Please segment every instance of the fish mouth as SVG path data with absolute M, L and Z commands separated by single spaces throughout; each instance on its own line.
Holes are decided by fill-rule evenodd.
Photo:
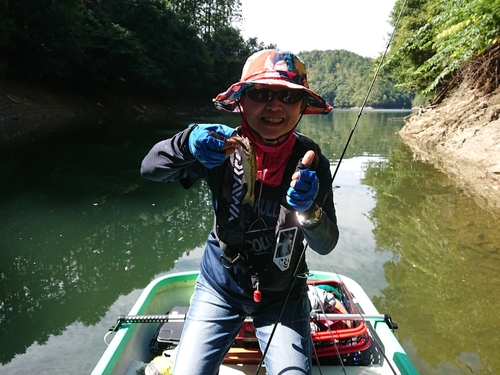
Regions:
M 279 124 L 285 121 L 284 118 L 278 117 L 261 117 L 261 119 L 263 122 L 275 124 Z

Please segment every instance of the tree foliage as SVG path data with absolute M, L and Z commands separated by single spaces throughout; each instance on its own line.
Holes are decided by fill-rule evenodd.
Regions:
M 449 86 L 450 82 L 456 82 L 454 79 L 459 71 L 474 59 L 500 42 L 500 0 L 407 0 L 390 55 L 388 64 L 396 74 L 397 80 L 401 86 L 428 94 L 435 94 Z M 404 0 L 397 0 L 390 22 L 395 25 Z
M 374 59 L 360 56 L 354 53 L 343 50 L 317 51 L 302 52 L 301 56 L 308 67 L 308 75 L 310 86 L 324 98 L 335 107 L 352 107 L 361 106 L 367 93 L 376 68 Z M 411 108 L 412 93 L 403 89 L 395 87 L 395 81 L 388 76 L 379 76 L 375 83 L 366 105 L 376 108 Z
M 219 38 L 224 32 L 240 36 L 239 32 L 227 25 L 239 15 L 239 1 L 229 0 L 218 0 L 216 9 L 225 9 L 218 13 L 212 12 L 210 17 L 206 13 L 203 26 L 189 18 L 188 14 L 178 12 L 164 0 L 28 0 L 24 1 L 0 0 L 0 73 L 7 76 L 53 83 L 75 83 L 79 85 L 138 88 L 190 96 L 211 95 L 226 88 L 217 84 L 215 67 L 223 70 L 236 64 L 235 59 L 242 66 L 248 53 L 253 50 L 253 45 L 244 41 L 241 37 L 231 43 Z M 222 61 L 216 54 L 221 48 L 221 42 L 227 55 L 232 56 L 231 61 Z M 223 80 L 237 80 L 239 75 L 231 68 L 231 77 Z M 203 8 L 207 10 L 213 3 L 207 1 Z M 214 56 L 218 64 L 214 66 Z M 204 34 L 205 41 L 199 37 Z M 186 8 L 189 2 L 184 1 Z
M 240 0 L 165 0 L 175 12 L 186 19 L 198 31 L 198 35 L 204 39 L 210 39 L 210 35 L 222 28 L 230 27 L 234 24 L 238 24 L 242 20 L 241 5 Z
M 277 46 L 264 44 L 255 38 L 245 41 L 237 28 L 232 26 L 242 19 L 240 0 L 28 0 L 24 1 L 0 0 L 0 74 L 35 80 L 93 86 L 140 88 L 178 96 L 211 97 L 239 79 L 241 69 L 247 57 L 256 51 Z M 348 107 L 360 105 L 369 85 L 373 68 L 373 61 L 346 51 L 314 51 L 303 54 L 313 77 L 312 86 L 331 103 L 338 107 Z M 375 88 L 369 106 L 392 108 L 409 108 L 409 95 L 401 90 L 394 90 L 392 81 L 383 81 Z

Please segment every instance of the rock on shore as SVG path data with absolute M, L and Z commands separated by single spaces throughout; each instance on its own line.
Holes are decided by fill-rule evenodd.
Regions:
M 436 107 L 423 108 L 405 119 L 405 125 L 399 133 L 405 142 L 412 150 L 416 159 L 433 163 L 435 167 L 444 172 L 469 195 L 475 199 L 481 207 L 500 212 L 500 90 L 486 96 L 481 95 L 475 90 L 471 90 L 466 87 L 462 87 Z

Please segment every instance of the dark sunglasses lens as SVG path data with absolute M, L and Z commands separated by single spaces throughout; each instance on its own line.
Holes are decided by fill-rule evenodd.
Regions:
M 286 90 L 277 93 L 278 99 L 282 102 L 288 104 L 294 104 L 302 100 L 303 98 L 303 92 L 300 90 Z
M 271 90 L 263 89 L 254 89 L 248 91 L 248 96 L 253 100 L 259 102 L 267 102 L 271 101 L 273 96 L 273 92 Z
M 247 94 L 252 100 L 259 102 L 270 102 L 275 94 L 280 102 L 287 104 L 294 104 L 302 100 L 304 96 L 302 90 L 284 90 L 279 92 L 275 92 L 270 90 L 264 89 L 254 89 L 248 91 Z

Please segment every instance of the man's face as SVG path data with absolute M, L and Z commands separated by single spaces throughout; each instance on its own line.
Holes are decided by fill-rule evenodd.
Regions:
M 300 99 L 295 103 L 285 103 L 279 100 L 278 96 L 274 94 L 270 101 L 255 101 L 252 96 L 260 100 L 265 100 L 270 94 L 265 91 L 257 91 L 252 94 L 244 93 L 241 97 L 240 101 L 248 123 L 251 128 L 261 135 L 261 137 L 268 140 L 274 140 L 289 132 L 297 125 L 300 115 L 306 104 L 302 90 L 291 90 L 291 95 L 285 97 L 286 92 L 280 95 L 282 100 L 289 101 L 294 101 Z M 264 85 L 254 85 L 249 90 L 269 90 L 275 93 L 290 91 L 290 89 L 284 86 Z

